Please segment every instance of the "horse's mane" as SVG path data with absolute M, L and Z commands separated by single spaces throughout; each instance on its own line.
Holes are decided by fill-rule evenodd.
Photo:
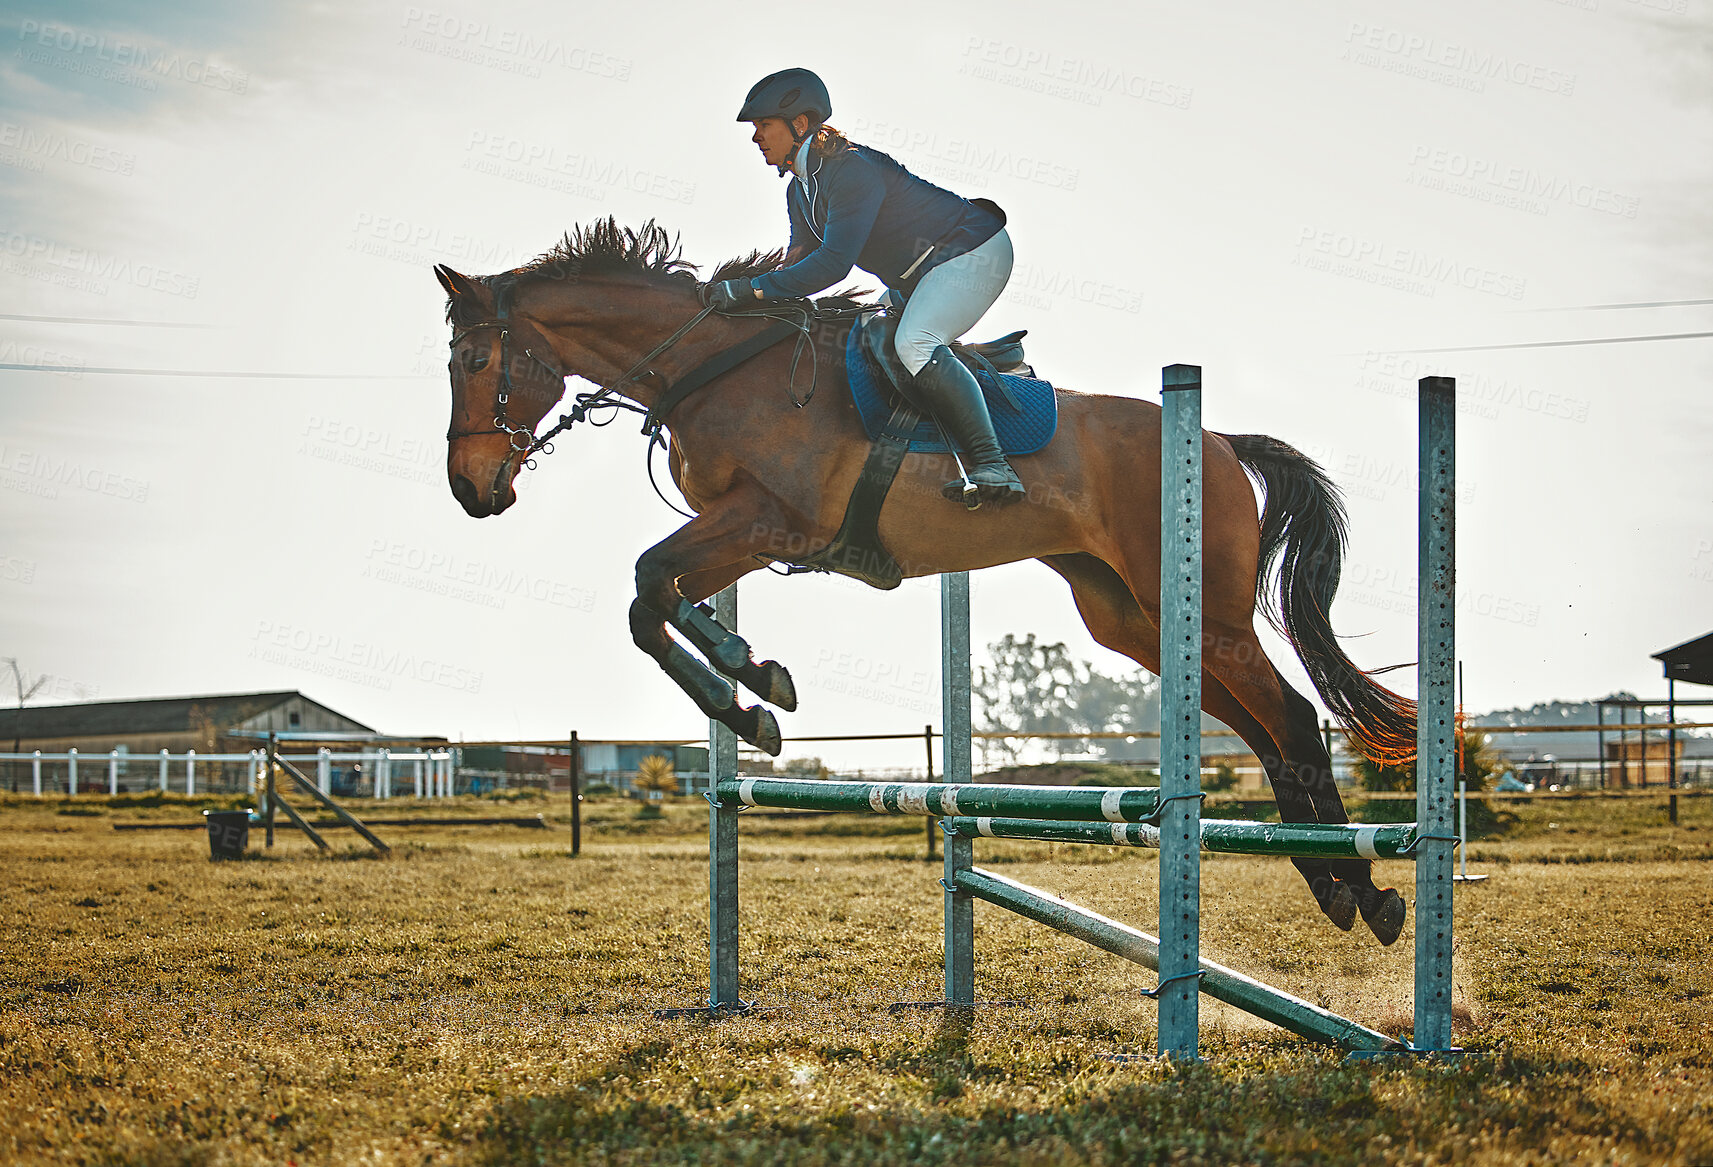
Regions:
M 682 259 L 680 241 L 651 219 L 636 229 L 620 226 L 612 216 L 584 225 L 573 226 L 555 246 L 507 275 L 524 282 L 573 279 L 583 275 L 635 273 L 653 279 L 674 279 L 694 282 L 697 265 Z
M 571 228 L 556 245 L 516 270 L 480 278 L 494 292 L 507 285 L 517 290 L 537 282 L 572 280 L 586 275 L 630 273 L 655 282 L 681 282 L 693 288 L 699 266 L 682 258 L 679 238 L 650 219 L 637 228 L 623 227 L 611 216 Z M 748 278 L 776 270 L 784 260 L 784 250 L 758 251 L 725 261 L 714 270 L 711 280 Z M 835 298 L 850 300 L 865 293 L 860 289 L 846 288 L 835 294 Z M 455 323 L 456 301 L 448 301 L 447 314 L 449 323 Z

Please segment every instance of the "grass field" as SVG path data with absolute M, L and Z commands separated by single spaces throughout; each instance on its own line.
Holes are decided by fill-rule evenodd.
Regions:
M 343 830 L 326 858 L 293 832 L 246 862 L 212 864 L 200 832 L 115 833 L 113 821 L 186 818 L 221 800 L 0 798 L 0 1162 L 28 1164 L 997 1163 L 1713 1163 L 1713 800 L 1687 800 L 1677 829 L 1649 802 L 1517 803 L 1512 830 L 1471 849 L 1488 882 L 1457 890 L 1458 1038 L 1472 1054 L 1455 1063 L 1354 1063 L 1203 999 L 1205 1065 L 1184 1069 L 1119 1056 L 1153 1049 L 1152 973 L 978 904 L 978 996 L 1024 1006 L 888 1014 L 887 1004 L 940 996 L 938 868 L 923 864 L 921 820 L 743 818 L 743 992 L 773 1010 L 717 1023 L 654 1020 L 652 1009 L 706 1001 L 706 809 L 685 801 L 651 822 L 622 801 L 589 803 L 583 856 L 569 857 L 569 832 L 490 828 L 382 829 L 395 854 L 380 861 Z M 1284 861 L 1213 855 L 1204 866 L 1204 953 L 1390 1033 L 1410 1026 L 1412 933 L 1390 950 L 1327 926 Z M 976 861 L 1151 931 L 1157 893 L 1152 853 L 981 842 Z M 387 805 L 385 813 L 507 814 L 549 807 L 463 801 Z M 1395 862 L 1378 871 L 1414 901 L 1412 868 Z

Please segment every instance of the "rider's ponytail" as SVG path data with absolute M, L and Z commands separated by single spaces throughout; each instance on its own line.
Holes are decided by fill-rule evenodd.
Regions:
M 812 147 L 815 153 L 824 158 L 830 158 L 851 148 L 851 143 L 842 133 L 832 126 L 823 123 L 814 132 Z

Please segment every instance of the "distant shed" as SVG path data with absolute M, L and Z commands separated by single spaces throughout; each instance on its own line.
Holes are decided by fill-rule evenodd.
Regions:
M 1667 680 L 1713 686 L 1713 632 L 1699 638 L 1653 654 L 1651 658 L 1661 661 L 1664 665 Z
M 104 753 L 116 749 L 133 754 L 161 751 L 245 752 L 258 745 L 254 736 L 234 737 L 234 731 L 375 733 L 372 728 L 294 691 L 265 692 L 106 701 L 0 709 L 0 750 L 11 750 L 15 740 L 22 751 Z

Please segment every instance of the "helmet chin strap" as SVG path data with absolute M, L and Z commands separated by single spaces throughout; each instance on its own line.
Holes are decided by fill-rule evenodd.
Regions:
M 787 175 L 794 167 L 795 161 L 805 144 L 811 140 L 819 126 L 812 126 L 802 135 L 797 134 L 794 122 L 789 120 L 786 124 L 794 139 L 794 145 L 777 168 L 780 177 Z

